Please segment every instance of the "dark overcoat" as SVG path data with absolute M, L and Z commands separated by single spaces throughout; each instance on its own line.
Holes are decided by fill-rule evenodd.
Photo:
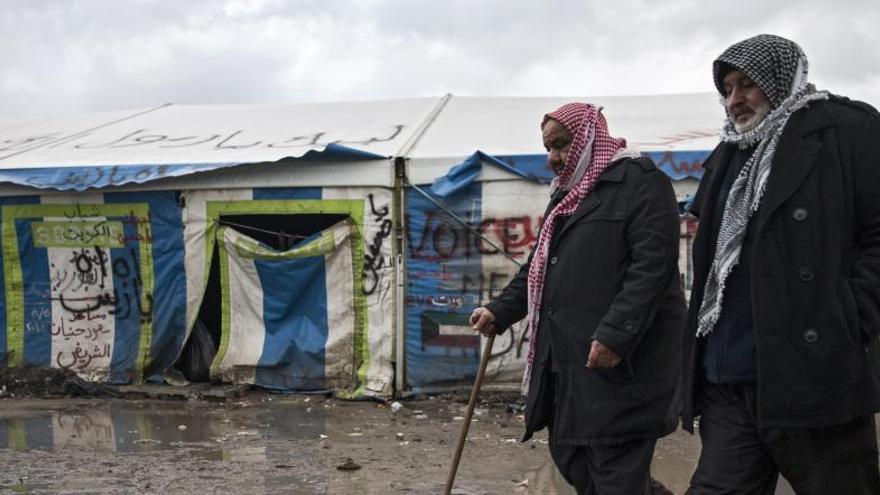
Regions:
M 680 378 L 682 334 L 686 313 L 678 272 L 679 220 L 677 203 L 669 179 L 648 158 L 624 159 L 603 172 L 594 188 L 569 218 L 561 220 L 556 228 L 548 256 L 533 369 L 525 414 L 525 440 L 534 432 L 552 423 L 552 441 L 560 444 L 581 445 L 619 442 L 631 439 L 659 438 L 675 429 L 680 403 L 676 390 Z M 526 316 L 528 262 L 498 297 L 486 306 L 495 316 L 498 327 L 504 329 Z M 584 368 L 594 338 L 622 356 L 622 362 L 614 368 L 593 370 Z
M 760 427 L 819 427 L 843 423 L 879 410 L 880 396 L 878 333 L 880 329 L 880 115 L 867 105 L 835 97 L 794 112 L 785 127 L 774 156 L 766 190 L 760 206 L 749 222 L 757 222 L 752 234 L 751 291 L 757 371 L 757 414 Z M 698 401 L 703 373 L 701 362 L 705 339 L 695 339 L 696 320 L 715 247 L 711 226 L 719 188 L 733 149 L 730 144 L 719 145 L 704 163 L 705 172 L 692 209 L 701 220 L 693 246 L 694 280 L 685 343 L 683 428 L 693 431 L 693 418 L 699 414 Z

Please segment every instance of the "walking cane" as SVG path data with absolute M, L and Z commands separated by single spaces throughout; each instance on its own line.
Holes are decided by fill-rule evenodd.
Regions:
M 448 478 L 444 493 L 446 495 L 450 495 L 454 483 L 457 470 L 467 436 L 469 428 L 475 407 L 477 397 L 479 393 L 484 377 L 492 347 L 494 342 L 495 334 L 493 333 L 488 336 L 481 358 L 479 370 L 473 387 L 470 395 L 467 412 L 462 425 L 461 433 Z

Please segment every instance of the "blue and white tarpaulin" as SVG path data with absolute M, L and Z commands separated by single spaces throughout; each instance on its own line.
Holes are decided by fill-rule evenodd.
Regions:
M 68 369 L 92 380 L 122 383 L 142 379 L 163 371 L 173 363 L 183 343 L 185 306 L 182 229 L 179 210 L 173 193 L 120 193 L 80 198 L 84 203 L 67 204 L 71 197 L 46 197 L 43 203 L 10 198 L 0 202 L 2 215 L 2 269 L 3 329 L 0 350 L 9 365 Z
M 204 172 L 237 166 L 241 162 L 215 162 L 213 163 L 167 164 L 157 165 L 141 164 L 102 166 L 98 165 L 86 166 L 49 167 L 13 170 L 0 170 L 0 181 L 46 189 L 82 191 L 129 184 L 140 184 L 160 179 L 184 176 L 199 172 Z M 311 150 L 294 160 L 313 162 L 340 160 L 357 161 L 382 159 L 386 157 L 330 143 L 322 152 Z
M 548 186 L 522 180 L 508 181 L 473 182 L 449 196 L 434 198 L 486 239 L 469 230 L 414 190 L 407 190 L 407 260 L 408 288 L 406 306 L 407 330 L 405 343 L 407 364 L 406 384 L 415 391 L 428 391 L 470 384 L 476 374 L 484 340 L 467 322 L 472 310 L 496 297 L 518 271 L 518 263 L 524 263 L 536 241 L 543 219 L 541 215 L 550 197 Z M 529 343 L 524 319 L 495 339 L 486 374 L 486 384 L 519 390 Z M 679 258 L 681 274 L 689 274 L 687 253 Z M 683 249 L 687 246 L 686 229 L 683 233 Z
M 556 175 L 547 165 L 545 154 L 494 157 L 479 151 L 474 153 L 461 162 L 451 167 L 446 174 L 436 179 L 431 186 L 431 193 L 441 197 L 448 197 L 477 180 L 484 165 L 490 165 L 536 183 L 549 184 Z M 664 152 L 649 152 L 643 153 L 652 159 L 658 167 L 674 181 L 690 178 L 699 180 L 702 176 L 702 163 L 709 155 L 711 151 L 666 151 Z
M 187 313 L 188 329 L 193 327 L 203 300 L 213 250 L 226 243 L 225 236 L 243 235 L 220 226 L 224 215 L 333 215 L 347 217 L 349 228 L 351 259 L 350 276 L 356 280 L 350 288 L 353 302 L 347 311 L 356 318 L 356 332 L 351 334 L 354 363 L 350 355 L 345 361 L 356 379 L 355 395 L 388 395 L 392 386 L 393 321 L 392 266 L 390 191 L 380 188 L 262 188 L 256 189 L 189 191 L 184 194 L 187 286 Z M 307 292 L 295 292 L 298 283 L 283 277 L 304 277 L 316 273 L 303 267 L 306 262 L 298 258 L 279 263 L 278 271 L 262 271 L 272 260 L 258 259 L 252 268 L 244 269 L 250 262 L 233 257 L 240 252 L 224 248 L 230 275 L 235 270 L 258 274 L 260 283 L 268 283 L 272 289 L 262 291 L 262 298 L 252 300 L 229 315 L 229 323 L 247 314 L 251 321 L 261 321 L 266 330 L 253 333 L 238 333 L 236 339 L 246 339 L 247 356 L 223 368 L 226 377 L 233 377 L 242 369 L 240 381 L 278 388 L 313 389 L 323 384 L 330 388 L 340 379 L 335 369 L 335 330 L 342 330 L 341 325 L 328 330 L 330 354 L 322 350 L 325 361 L 318 381 L 315 362 L 308 366 L 299 351 L 274 357 L 259 350 L 268 345 L 280 349 L 268 336 L 271 329 L 290 324 L 293 320 L 280 317 L 285 311 L 308 312 L 331 294 L 330 321 L 335 318 L 334 305 L 344 299 L 347 285 L 339 285 L 326 275 L 323 290 L 315 277 Z M 290 349 L 314 349 L 313 333 L 282 333 L 290 338 L 306 337 L 306 341 L 289 343 Z M 243 273 L 236 272 L 236 276 L 229 275 L 230 286 L 222 289 L 231 295 L 236 284 L 241 284 Z M 224 312 L 233 307 L 232 300 L 223 300 Z M 303 297 L 316 299 L 306 306 L 299 305 Z M 334 250 L 332 267 L 339 267 L 338 254 Z M 289 373 L 286 377 L 272 376 L 276 371 Z M 222 358 L 218 355 L 214 364 L 218 371 Z M 318 321 L 319 317 L 311 315 L 308 321 Z M 222 330 L 232 336 L 232 327 Z M 251 298 L 257 292 L 246 292 Z M 247 306 L 250 313 L 242 313 Z M 331 377 L 329 384 L 324 377 Z
M 456 385 L 475 376 L 484 339 L 469 326 L 468 318 L 473 309 L 487 302 L 499 293 L 520 267 L 509 258 L 522 263 L 526 261 L 541 224 L 541 208 L 549 199 L 547 186 L 525 181 L 501 181 L 495 182 L 472 183 L 451 196 L 436 199 L 486 238 L 488 242 L 459 223 L 412 189 L 407 192 L 407 262 L 408 280 L 406 352 L 407 358 L 407 385 L 417 391 Z M 514 385 L 520 381 L 527 344 L 521 323 L 497 338 L 487 370 L 488 383 Z
M 90 380 L 124 383 L 146 379 L 160 380 L 179 357 L 201 306 L 213 247 L 224 246 L 239 233 L 218 226 L 222 214 L 337 215 L 347 219 L 334 230 L 334 248 L 320 256 L 299 257 L 310 250 L 301 246 L 273 257 L 257 249 L 242 258 L 244 239 L 226 253 L 227 267 L 238 272 L 227 280 L 227 299 L 248 302 L 229 314 L 233 321 L 261 321 L 263 331 L 242 333 L 243 326 L 230 325 L 236 340 L 225 364 L 218 360 L 217 370 L 237 372 L 251 365 L 253 384 L 295 390 L 325 388 L 348 390 L 355 395 L 388 395 L 392 386 L 393 309 L 390 228 L 390 191 L 380 188 L 263 188 L 220 191 L 85 193 L 0 198 L 0 231 L 2 235 L 0 278 L 0 362 L 15 367 L 67 368 Z M 241 289 L 248 279 L 239 273 L 250 262 L 264 291 L 258 307 L 253 291 Z M 327 231 L 316 245 L 326 249 Z M 251 355 L 234 357 L 247 349 Z
M 363 332 L 363 314 L 358 314 L 355 300 L 361 296 L 358 276 L 353 267 L 352 221 L 345 220 L 313 236 L 288 251 L 276 251 L 241 233 L 226 227 L 219 229 L 222 299 L 222 333 L 220 347 L 212 369 L 213 374 L 228 382 L 257 384 L 264 387 L 291 390 L 353 389 L 355 382 L 355 336 Z

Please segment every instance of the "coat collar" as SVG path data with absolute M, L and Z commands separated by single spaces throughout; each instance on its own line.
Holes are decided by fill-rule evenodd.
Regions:
M 736 146 L 728 143 L 720 143 L 712 153 L 706 158 L 701 166 L 705 170 L 711 171 L 718 169 L 719 166 L 722 167 L 728 163 L 731 155 Z
M 779 141 L 774 157 L 765 195 L 758 213 L 758 228 L 762 227 L 772 213 L 782 205 L 801 185 L 815 165 L 822 143 L 815 138 L 815 133 L 824 128 L 837 125 L 826 104 L 818 103 L 794 113 L 787 122 Z
M 706 182 L 700 187 L 707 192 L 698 191 L 698 198 L 694 200 L 698 204 L 699 210 L 699 217 L 703 222 L 714 217 L 715 202 L 714 199 L 717 195 L 731 159 L 736 149 L 736 145 L 725 143 L 721 143 L 703 163 L 704 170 L 708 172 L 704 174 L 702 181 Z
M 597 182 L 621 182 L 625 179 L 626 168 L 624 165 L 626 159 L 623 158 L 614 163 L 609 167 L 598 177 Z
M 794 113 L 786 124 L 777 146 L 767 187 L 757 218 L 759 228 L 766 222 L 768 217 L 798 189 L 809 173 L 815 163 L 821 143 L 812 137 L 817 131 L 837 124 L 825 104 L 818 102 Z M 700 214 L 702 220 L 711 219 L 715 208 L 714 199 L 717 194 L 735 148 L 735 144 L 721 143 L 704 163 L 703 168 L 711 173 L 710 183 L 706 184 L 708 195 L 704 198 Z
M 730 161 L 736 149 L 736 145 L 721 143 L 705 161 L 703 165 L 705 171 L 701 183 L 694 201 L 697 211 L 700 225 L 692 247 L 696 273 L 706 273 L 713 258 L 712 234 L 715 229 L 714 223 L 716 214 L 717 198 Z M 702 285 L 695 287 L 698 302 L 702 297 Z M 699 285 L 700 281 L 696 281 Z
M 560 238 L 568 229 L 572 225 L 579 219 L 596 209 L 601 203 L 601 198 L 594 188 L 590 191 L 570 217 L 565 222 L 559 234 Z M 627 159 L 622 158 L 603 172 L 597 180 L 596 184 L 605 182 L 616 183 L 624 182 L 627 167 L 625 165 Z

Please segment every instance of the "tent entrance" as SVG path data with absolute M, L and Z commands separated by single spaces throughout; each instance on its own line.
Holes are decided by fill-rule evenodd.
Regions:
M 260 242 L 280 251 L 288 250 L 307 237 L 323 230 L 345 219 L 348 215 L 340 214 L 239 214 L 235 215 L 220 215 L 219 225 L 230 227 Z
M 221 337 L 222 301 L 220 272 L 219 249 L 215 246 L 212 252 L 208 279 L 196 322 L 175 366 L 189 382 L 210 382 L 210 368 L 219 347 Z M 278 251 L 287 251 L 311 235 L 326 229 L 347 218 L 345 214 L 235 214 L 237 215 L 220 215 L 219 224 L 233 229 Z

